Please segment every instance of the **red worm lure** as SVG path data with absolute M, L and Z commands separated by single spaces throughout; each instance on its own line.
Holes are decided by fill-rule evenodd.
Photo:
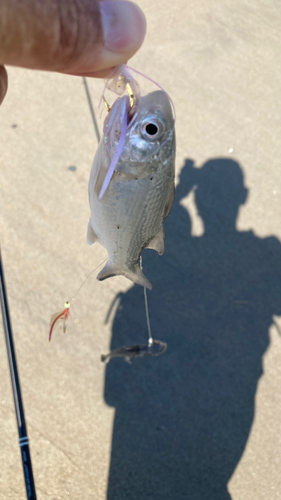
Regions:
M 51 341 L 52 332 L 55 325 L 59 320 L 63 320 L 63 333 L 65 333 L 66 329 L 66 321 L 70 313 L 70 302 L 65 302 L 65 306 L 64 310 L 56 313 L 51 316 L 50 327 L 49 337 L 49 341 Z
M 68 319 L 70 312 L 70 301 L 66 301 L 64 305 L 64 309 L 63 310 L 52 315 L 50 321 L 49 341 L 51 341 L 52 333 L 54 328 L 56 324 L 59 320 L 63 320 L 63 333 L 65 333 L 66 329 L 66 320 Z M 106 259 L 103 262 L 98 265 L 95 269 L 91 271 L 75 293 L 72 298 L 71 301 L 72 302 L 85 283 L 92 273 L 94 273 L 101 265 L 105 263 Z

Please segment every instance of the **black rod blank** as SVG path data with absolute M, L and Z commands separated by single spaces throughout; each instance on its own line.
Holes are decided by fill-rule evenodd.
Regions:
M 36 500 L 36 495 L 32 469 L 31 459 L 29 445 L 25 421 L 23 404 L 22 400 L 14 346 L 7 298 L 1 253 L 0 249 L 0 295 L 2 314 L 8 357 L 11 378 L 16 415 L 19 437 L 19 442 L 21 451 L 23 468 L 27 497 L 28 500 Z

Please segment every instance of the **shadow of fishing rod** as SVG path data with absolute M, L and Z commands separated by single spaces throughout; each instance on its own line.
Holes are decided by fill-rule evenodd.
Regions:
M 22 399 L 18 372 L 11 325 L 6 290 L 1 252 L 0 248 L 0 297 L 2 313 L 3 324 L 5 335 L 10 372 L 15 408 L 18 429 L 19 437 L 19 443 L 21 451 L 24 477 L 27 497 L 28 500 L 36 500 L 36 494 L 29 448 L 29 442 L 26 428 L 23 404 Z

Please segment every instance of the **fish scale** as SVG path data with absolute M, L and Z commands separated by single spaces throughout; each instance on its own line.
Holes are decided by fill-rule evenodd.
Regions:
M 89 185 L 89 197 L 91 212 L 91 216 L 88 228 L 88 242 L 91 244 L 98 241 L 108 250 L 108 262 L 96 278 L 102 280 L 115 275 L 123 275 L 132 281 L 148 288 L 153 287 L 142 273 L 139 264 L 139 259 L 144 247 L 153 248 L 161 255 L 164 250 L 164 235 L 162 223 L 172 207 L 174 192 L 175 150 L 174 118 L 168 96 L 164 91 L 155 91 L 139 99 L 135 114 L 127 127 L 124 149 L 116 165 L 114 174 L 105 193 L 99 202 L 99 193 L 109 165 L 115 150 L 104 135 L 93 165 Z M 124 100 L 118 98 L 111 119 L 110 113 L 108 121 L 113 130 L 121 130 L 123 124 L 118 122 L 118 117 L 124 110 Z M 155 139 L 146 132 L 146 123 L 151 123 L 158 127 L 158 135 Z M 106 132 L 110 137 L 110 131 L 107 126 Z M 105 157 L 109 150 L 111 157 Z

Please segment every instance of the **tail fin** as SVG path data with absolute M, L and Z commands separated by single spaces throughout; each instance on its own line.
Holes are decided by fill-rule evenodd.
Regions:
M 108 355 L 101 355 L 101 361 L 105 363 L 106 364 L 110 361 L 111 357 L 110 354 L 106 354 Z
M 122 267 L 115 266 L 109 260 L 105 266 L 98 275 L 97 278 L 100 281 L 113 276 L 122 275 L 124 276 L 133 282 L 147 288 L 151 290 L 152 286 L 151 284 L 143 274 L 138 264 L 134 265 L 130 268 L 125 265 Z

